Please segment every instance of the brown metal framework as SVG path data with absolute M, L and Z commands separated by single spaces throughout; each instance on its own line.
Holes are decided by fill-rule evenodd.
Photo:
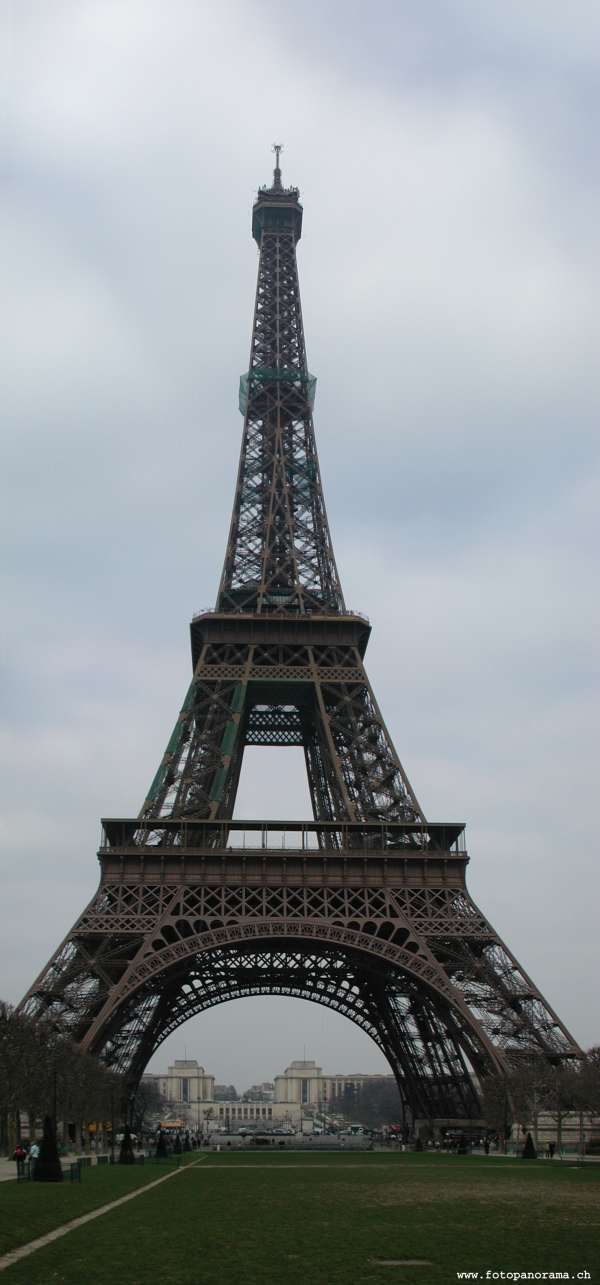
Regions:
M 152 1053 L 181 1022 L 211 1006 L 243 995 L 282 994 L 306 998 L 342 1012 L 369 1033 L 387 1055 L 409 1114 L 433 1120 L 480 1117 L 480 1078 L 518 1058 L 541 1055 L 555 1062 L 581 1055 L 576 1043 L 472 900 L 466 888 L 463 824 L 428 824 L 393 746 L 363 666 L 371 626 L 345 607 L 327 523 L 312 418 L 315 382 L 306 361 L 296 257 L 303 217 L 297 188 L 283 189 L 278 163 L 271 187 L 260 189 L 253 211 L 253 230 L 260 252 L 249 370 L 239 385 L 244 428 L 232 520 L 216 608 L 191 621 L 193 678 L 165 753 L 138 818 L 103 821 L 100 889 L 25 997 L 21 1007 L 33 1016 L 51 1015 L 74 1039 L 137 1082 Z M 313 821 L 247 822 L 232 819 L 245 745 L 303 746 L 313 811 Z

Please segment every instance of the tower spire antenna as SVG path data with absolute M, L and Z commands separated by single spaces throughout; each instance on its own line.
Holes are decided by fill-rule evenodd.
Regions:
M 281 178 L 280 159 L 280 154 L 284 146 L 282 143 L 274 143 L 272 146 L 272 150 L 275 154 L 276 160 L 276 164 L 274 169 L 273 182 L 273 187 L 280 190 L 282 186 Z

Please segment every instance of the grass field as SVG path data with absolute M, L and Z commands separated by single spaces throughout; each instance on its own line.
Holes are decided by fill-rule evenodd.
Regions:
M 75 1285 L 315 1285 L 381 1285 L 384 1281 L 441 1285 L 457 1280 L 457 1272 L 534 1272 L 589 1272 L 592 1282 L 600 1277 L 600 1165 L 574 1169 L 555 1163 L 430 1155 L 310 1155 L 288 1152 L 284 1155 L 238 1154 L 201 1156 L 170 1180 L 7 1268 L 5 1281 Z M 150 1181 L 170 1169 L 148 1166 L 143 1170 L 88 1170 L 80 1188 L 5 1184 L 0 1189 L 0 1220 L 13 1244 L 34 1238 L 47 1228 L 117 1197 L 141 1180 Z
M 99 1167 L 84 1170 L 82 1182 L 73 1184 L 68 1179 L 61 1184 L 45 1184 L 5 1182 L 0 1185 L 0 1256 L 9 1250 L 26 1243 L 69 1221 L 152 1181 L 163 1173 L 169 1172 L 176 1166 L 172 1163 L 159 1165 Z

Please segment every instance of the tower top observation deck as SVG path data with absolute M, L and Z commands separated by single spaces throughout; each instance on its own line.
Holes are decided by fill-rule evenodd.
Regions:
M 299 189 L 295 187 L 285 188 L 282 183 L 279 161 L 283 144 L 273 144 L 273 150 L 276 156 L 272 185 L 259 187 L 257 198 L 253 206 L 252 223 L 252 236 L 260 247 L 263 232 L 285 233 L 291 232 L 296 243 L 301 235 L 303 210 L 299 200 Z

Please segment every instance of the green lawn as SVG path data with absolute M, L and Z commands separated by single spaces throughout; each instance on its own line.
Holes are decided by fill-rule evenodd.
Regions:
M 0 1255 L 17 1246 L 24 1244 L 73 1219 L 124 1195 L 136 1188 L 144 1185 L 176 1167 L 173 1163 L 164 1162 L 133 1166 L 95 1167 L 84 1170 L 81 1183 L 71 1183 L 68 1178 L 60 1184 L 44 1184 L 11 1181 L 0 1184 Z
M 456 1271 L 534 1272 L 590 1272 L 593 1282 L 600 1259 L 600 1167 L 571 1168 L 555 1163 L 463 1157 L 371 1154 L 286 1154 L 209 1154 L 162 1185 L 8 1268 L 6 1281 L 63 1285 L 316 1285 L 376 1285 L 389 1281 L 442 1285 L 456 1281 Z M 31 1222 L 27 1240 L 40 1232 L 42 1210 L 48 1226 L 83 1210 L 84 1191 L 91 1193 L 88 1208 L 122 1194 L 132 1177 L 130 1170 L 87 1172 L 81 1189 L 37 1187 L 18 1191 L 13 1183 L 0 1188 L 0 1223 L 10 1203 L 11 1219 L 20 1199 L 26 1200 Z M 164 1171 L 150 1166 L 134 1175 L 147 1181 Z M 405 1264 L 406 1259 L 427 1260 L 421 1265 Z

